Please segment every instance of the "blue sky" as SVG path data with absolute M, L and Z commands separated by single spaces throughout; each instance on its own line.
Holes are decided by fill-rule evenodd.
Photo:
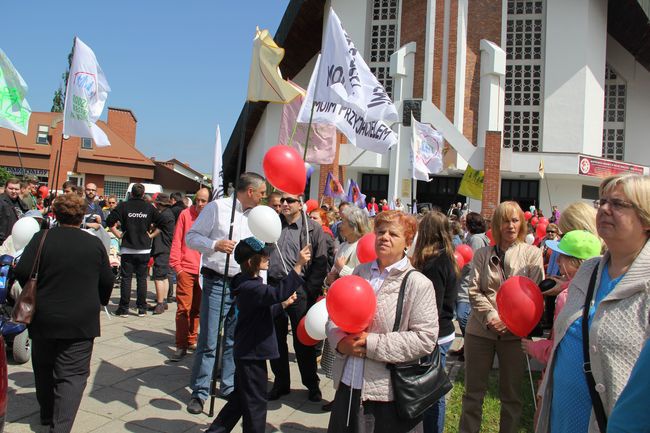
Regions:
M 54 93 L 67 66 L 67 58 L 75 34 L 93 49 L 112 89 L 106 105 L 132 109 L 138 119 L 137 146 L 146 156 L 166 159 L 174 157 L 202 171 L 211 170 L 216 124 L 220 125 L 224 147 L 230 135 L 245 100 L 255 26 L 268 29 L 274 35 L 290 0 L 190 0 L 183 2 L 167 0 L 111 0 L 106 2 L 58 0 L 13 2 L 3 3 L 3 36 L 0 46 L 29 85 L 28 99 L 33 111 L 50 111 Z

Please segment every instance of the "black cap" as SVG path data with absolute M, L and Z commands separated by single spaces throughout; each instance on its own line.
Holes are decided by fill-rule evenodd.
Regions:
M 259 240 L 254 237 L 249 237 L 240 241 L 237 245 L 234 252 L 234 257 L 236 262 L 240 265 L 255 255 L 258 254 L 269 256 L 270 252 L 270 247 L 263 242 Z

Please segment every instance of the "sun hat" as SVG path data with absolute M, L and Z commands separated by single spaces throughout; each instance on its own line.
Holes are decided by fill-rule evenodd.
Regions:
M 254 237 L 249 237 L 240 241 L 237 245 L 234 252 L 234 257 L 236 262 L 240 265 L 252 257 L 257 254 L 261 254 L 269 257 L 270 251 L 270 247 L 263 242 Z
M 552 250 L 564 255 L 580 259 L 587 259 L 601 255 L 601 243 L 597 236 L 586 230 L 574 230 L 565 234 L 560 241 L 553 241 L 549 240 L 545 242 L 545 245 Z

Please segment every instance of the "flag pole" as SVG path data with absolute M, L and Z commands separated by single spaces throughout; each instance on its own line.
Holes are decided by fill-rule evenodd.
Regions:
M 224 334 L 224 323 L 225 321 L 223 317 L 225 305 L 225 297 L 228 296 L 228 276 L 231 254 L 227 254 L 225 264 L 222 295 L 220 304 L 217 342 L 215 350 L 215 361 L 213 367 L 211 379 L 210 394 L 209 417 L 214 416 L 214 407 L 217 391 L 216 378 L 220 362 L 220 350 L 223 346 Z M 232 241 L 237 200 L 237 192 L 242 162 L 247 123 L 249 112 L 250 102 L 246 101 L 244 108 L 243 118 L 235 176 L 235 191 L 233 195 L 232 207 L 228 239 Z
M 12 130 L 13 137 L 17 152 L 22 173 L 23 180 L 24 180 L 26 172 L 23 163 L 22 158 L 17 140 L 16 134 L 14 130 Z
M 549 202 L 549 206 L 552 213 L 553 205 L 551 199 L 550 190 L 547 177 L 545 176 L 544 176 L 547 192 Z
M 60 172 L 61 161 L 63 152 L 64 138 L 63 132 L 62 131 L 59 149 L 59 156 L 58 160 L 56 164 L 55 171 L 54 185 L 55 195 L 55 196 L 59 195 L 55 192 L 58 191 L 58 184 Z

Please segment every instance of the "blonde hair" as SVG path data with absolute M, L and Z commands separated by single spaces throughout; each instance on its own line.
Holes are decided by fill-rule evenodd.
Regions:
M 499 204 L 495 210 L 491 222 L 492 236 L 496 245 L 499 245 L 501 240 L 501 225 L 506 219 L 516 215 L 519 219 L 520 225 L 519 232 L 517 236 L 517 242 L 524 242 L 528 232 L 524 214 L 519 204 L 513 201 L 506 201 Z
M 624 174 L 607 178 L 601 183 L 598 196 L 603 197 L 603 195 L 608 194 L 617 186 L 621 186 L 626 197 L 633 205 L 636 212 L 644 227 L 650 227 L 650 176 L 646 176 L 635 174 Z M 648 234 L 648 229 L 645 233 Z
M 590 205 L 584 202 L 575 202 L 562 211 L 558 226 L 562 233 L 567 233 L 576 230 L 586 230 L 597 236 L 598 236 L 596 225 L 596 215 L 597 211 Z

